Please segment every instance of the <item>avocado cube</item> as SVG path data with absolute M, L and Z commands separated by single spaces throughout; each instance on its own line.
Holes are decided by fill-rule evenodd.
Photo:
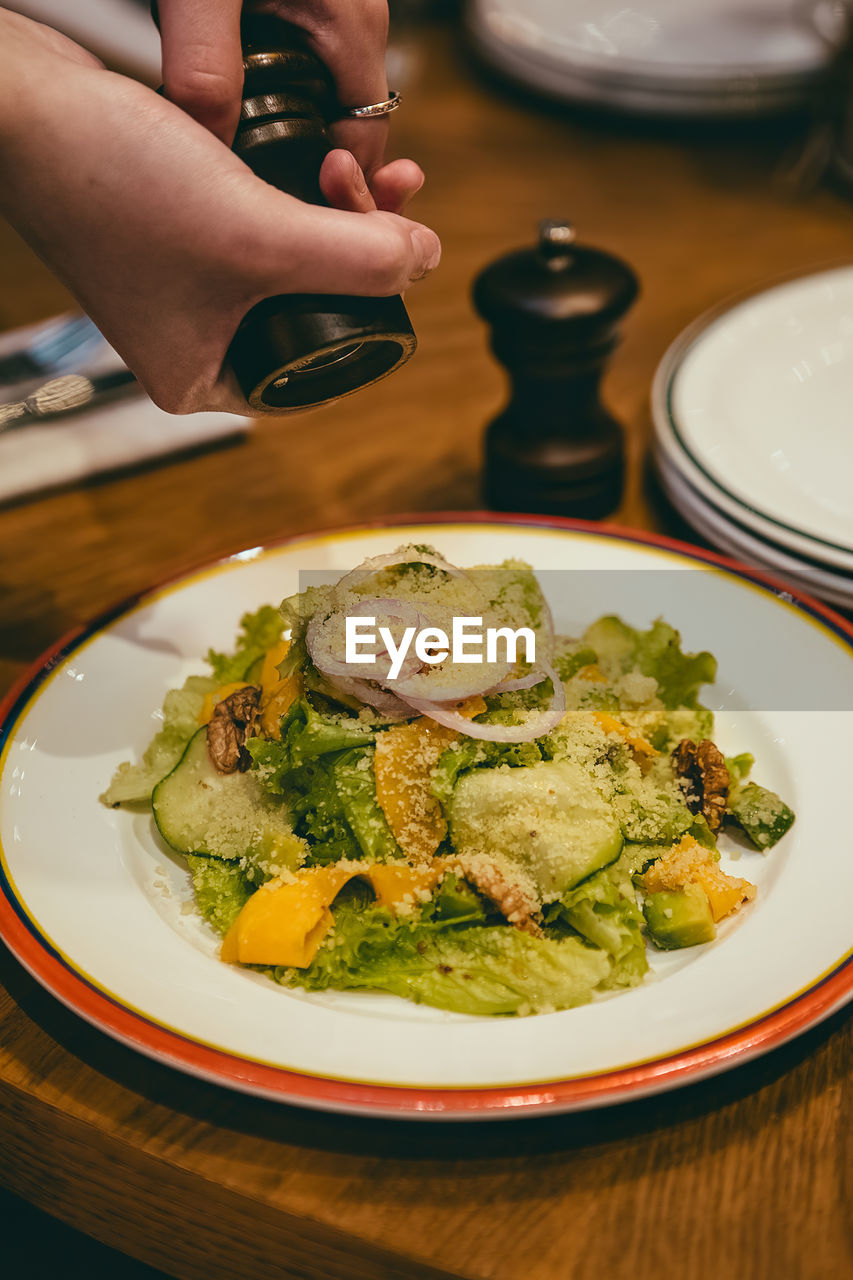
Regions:
M 709 942 L 715 938 L 716 930 L 708 898 L 699 884 L 690 884 L 680 891 L 663 891 L 647 896 L 642 907 L 649 935 L 660 949 L 676 949 Z

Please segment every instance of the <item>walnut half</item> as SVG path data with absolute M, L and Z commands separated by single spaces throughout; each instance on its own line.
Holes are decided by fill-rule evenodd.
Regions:
M 248 685 L 233 693 L 217 704 L 207 727 L 207 743 L 210 760 L 218 772 L 223 774 L 249 770 L 251 758 L 245 748 L 245 740 L 256 733 L 261 691 L 257 686 Z
M 706 740 L 696 743 L 688 739 L 682 739 L 671 755 L 676 772 L 682 780 L 686 803 L 692 813 L 702 813 L 713 833 L 720 829 L 727 807 L 730 777 L 723 755 L 712 741 Z

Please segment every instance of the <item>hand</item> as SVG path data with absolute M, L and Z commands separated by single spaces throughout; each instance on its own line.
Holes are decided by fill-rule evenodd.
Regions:
M 165 95 L 230 146 L 237 126 L 243 82 L 240 23 L 243 8 L 276 16 L 304 30 L 309 45 L 331 71 L 341 105 L 346 109 L 382 101 L 389 96 L 384 64 L 388 25 L 387 0 L 248 0 L 244 7 L 243 0 L 159 0 Z M 388 117 L 358 120 L 344 119 L 331 126 L 335 145 L 351 152 L 360 164 L 378 208 L 400 213 L 419 171 L 410 160 L 405 170 L 383 164 L 388 132 Z
M 321 179 L 333 209 L 308 206 L 261 181 L 222 143 L 180 109 L 136 82 L 103 70 L 94 59 L 44 27 L 0 9 L 0 36 L 7 74 L 0 86 L 0 207 L 81 302 L 157 404 L 178 414 L 211 408 L 247 413 L 246 404 L 224 361 L 241 317 L 266 296 L 291 292 L 385 295 L 398 293 L 437 265 L 441 247 L 433 232 L 394 213 L 376 209 L 360 170 L 350 155 L 337 150 L 327 157 Z M 398 194 L 416 175 L 397 162 Z

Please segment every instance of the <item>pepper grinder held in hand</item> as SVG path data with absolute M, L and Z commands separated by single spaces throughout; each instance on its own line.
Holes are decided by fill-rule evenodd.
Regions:
M 413 355 L 417 342 L 401 297 L 352 297 L 333 295 L 283 295 L 260 302 L 242 321 L 229 350 L 229 362 L 250 405 L 258 411 L 278 412 L 329 402 L 384 377 Z M 331 147 L 327 125 L 335 113 L 336 101 L 331 79 L 324 65 L 308 49 L 299 31 L 274 19 L 248 16 L 243 20 L 244 86 L 241 115 L 233 149 L 258 176 L 279 189 L 313 204 L 327 204 L 319 188 L 319 167 Z
M 492 350 L 510 374 L 511 394 L 508 406 L 489 426 L 486 438 L 485 499 L 491 508 L 597 519 L 606 515 L 619 504 L 624 480 L 624 450 L 621 427 L 600 402 L 599 386 L 606 359 L 617 344 L 616 326 L 638 295 L 638 280 L 626 263 L 602 251 L 574 244 L 575 232 L 567 222 L 543 221 L 538 247 L 510 253 L 486 267 L 475 280 L 473 297 L 478 312 L 492 327 Z
M 402 298 L 291 294 L 267 298 L 245 315 L 229 348 L 228 361 L 248 402 L 256 412 L 275 413 L 323 404 L 355 391 L 391 373 L 413 355 L 417 342 Z M 332 148 L 327 125 L 341 113 L 330 74 L 308 47 L 300 30 L 265 15 L 243 15 L 242 26 L 244 85 L 240 121 L 232 148 L 259 177 L 280 190 L 312 204 L 328 205 L 319 187 L 319 171 L 325 156 Z M 151 11 L 158 22 L 156 0 Z

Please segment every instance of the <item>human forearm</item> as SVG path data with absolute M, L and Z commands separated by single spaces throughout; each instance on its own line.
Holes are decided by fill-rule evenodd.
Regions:
M 259 181 L 227 147 L 175 106 L 139 84 L 106 71 L 87 54 L 35 24 L 0 11 L 0 19 L 11 34 L 8 75 L 0 92 L 15 110 L 4 110 L 0 130 L 0 198 L 5 212 L 76 295 L 159 404 L 179 412 L 215 406 L 244 411 L 244 402 L 223 366 L 230 341 L 242 316 L 263 297 L 286 292 L 396 293 L 435 264 L 440 249 L 432 232 L 392 213 L 374 211 L 370 197 L 359 195 L 344 152 L 331 153 L 323 174 L 329 196 L 347 210 L 307 206 Z M 406 180 L 414 189 L 420 176 L 414 165 Z

